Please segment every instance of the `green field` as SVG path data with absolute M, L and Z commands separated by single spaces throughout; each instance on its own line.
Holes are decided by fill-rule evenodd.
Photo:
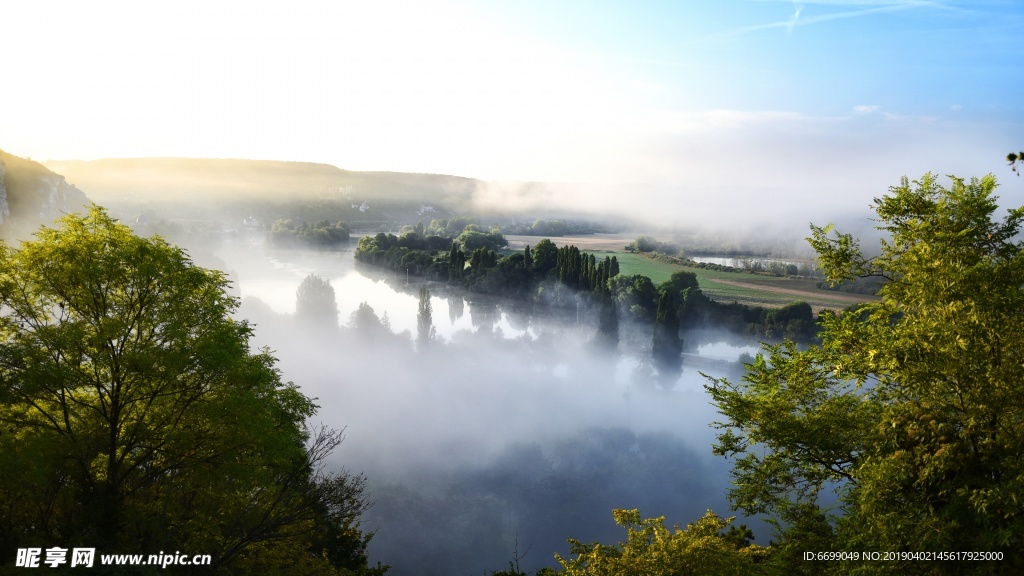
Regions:
M 736 301 L 744 304 L 777 307 L 798 301 L 808 302 L 816 311 L 823 308 L 842 309 L 858 301 L 868 301 L 871 297 L 846 294 L 817 289 L 815 280 L 803 278 L 789 278 L 766 276 L 746 273 L 709 270 L 655 261 L 636 254 L 616 252 L 621 274 L 629 275 L 640 274 L 649 277 L 656 285 L 668 280 L 673 272 L 683 270 L 694 273 L 703 292 L 716 301 Z M 595 252 L 601 260 L 609 252 Z M 724 282 L 741 282 L 743 286 L 732 285 Z
M 672 273 L 684 268 L 678 265 L 654 261 L 635 254 L 620 252 L 613 253 L 605 252 L 593 252 L 602 261 L 604 256 L 614 254 L 619 262 L 620 274 L 629 275 L 641 274 L 648 277 L 657 285 L 668 280 Z

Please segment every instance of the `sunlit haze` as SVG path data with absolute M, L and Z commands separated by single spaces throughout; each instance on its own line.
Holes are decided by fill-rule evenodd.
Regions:
M 161 156 L 319 161 L 347 169 L 442 173 L 502 181 L 541 181 L 679 187 L 689 195 L 703 194 L 719 211 L 767 200 L 861 208 L 904 175 L 918 176 L 927 171 L 971 176 L 993 172 L 1018 189 L 1002 158 L 1022 145 L 1024 62 L 1020 57 L 1024 7 L 1012 1 L 863 0 L 676 2 L 396 2 L 87 2 L 18 0 L 5 3 L 0 53 L 4 54 L 4 88 L 0 92 L 0 147 L 37 160 Z M 650 197 L 682 211 L 670 195 Z
M 59 564 L 89 549 L 102 566 L 154 553 L 208 558 L 216 574 L 350 574 L 399 576 L 568 574 L 645 573 L 655 568 L 727 573 L 1021 573 L 1023 532 L 1024 264 L 1019 220 L 1002 209 L 1024 205 L 1024 142 L 1024 0 L 1 0 L 0 16 L 0 464 L 0 514 L 0 565 Z

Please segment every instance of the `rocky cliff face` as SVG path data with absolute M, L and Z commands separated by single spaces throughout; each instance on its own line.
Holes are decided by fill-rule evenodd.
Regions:
M 89 201 L 83 192 L 67 182 L 64 177 L 49 170 L 36 162 L 8 154 L 0 149 L 0 238 L 26 238 L 41 225 L 49 225 L 66 213 L 83 211 L 88 205 Z

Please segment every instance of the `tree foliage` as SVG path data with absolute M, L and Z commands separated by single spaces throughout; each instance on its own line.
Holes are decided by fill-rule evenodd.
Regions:
M 625 276 L 619 275 L 612 278 L 610 282 L 610 288 L 621 309 L 629 312 L 632 317 L 638 320 L 649 322 L 653 322 L 655 318 L 658 295 L 657 289 L 648 276 L 638 275 Z
M 617 259 L 613 265 L 612 259 L 606 256 L 603 261 L 598 261 L 594 255 L 583 252 L 573 245 L 568 245 L 557 250 L 555 272 L 557 279 L 574 290 L 593 292 L 599 294 L 608 290 L 608 280 L 618 273 Z
M 468 228 L 456 238 L 456 241 L 468 251 L 473 251 L 478 249 L 485 248 L 492 250 L 496 250 L 507 245 L 507 241 L 501 233 L 499 229 L 494 228 L 488 233 Z
M 350 232 L 348 227 L 342 220 L 332 224 L 329 220 L 321 220 L 310 224 L 305 221 L 295 224 L 292 219 L 278 219 L 274 223 L 267 237 L 269 243 L 276 247 L 288 247 L 307 246 L 324 248 L 347 243 L 350 237 Z
M 307 324 L 320 326 L 330 330 L 337 329 L 338 313 L 335 291 L 328 281 L 314 274 L 309 274 L 297 288 L 296 299 L 296 317 Z
M 558 247 L 550 240 L 545 238 L 538 242 L 533 251 L 532 256 L 532 268 L 534 272 L 538 277 L 542 278 L 546 277 L 548 273 L 556 267 L 558 260 Z
M 727 537 L 720 533 L 731 523 L 732 519 L 723 519 L 709 511 L 704 517 L 682 529 L 676 526 L 674 531 L 664 527 L 665 517 L 642 519 L 639 510 L 614 510 L 613 515 L 617 524 L 626 529 L 626 541 L 610 547 L 599 543 L 586 544 L 570 539 L 572 559 L 555 556 L 567 576 L 658 576 L 715 575 L 744 576 L 762 573 L 760 563 L 766 555 L 766 549 L 755 545 L 738 546 L 736 532 Z
M 641 253 L 654 252 L 658 252 L 671 255 L 682 255 L 682 250 L 677 244 L 670 242 L 665 242 L 659 241 L 649 236 L 643 235 L 636 238 L 632 243 L 625 246 L 626 252 L 637 252 Z
M 871 568 L 896 573 L 1003 573 L 1021 571 L 1024 524 L 1024 254 L 1019 236 L 1024 209 L 1013 209 L 1001 222 L 993 218 L 997 208 L 993 176 L 965 181 L 954 177 L 948 189 L 929 174 L 911 184 L 907 179 L 874 203 L 881 229 L 888 234 L 877 257 L 865 257 L 853 236 L 833 233 L 830 227 L 813 227 L 812 243 L 831 282 L 869 274 L 890 279 L 880 290 L 881 300 L 823 320 L 822 344 L 802 351 L 791 344 L 773 346 L 753 364 L 742 383 L 714 380 L 708 387 L 725 419 L 716 452 L 735 457 L 733 503 L 748 513 L 767 512 L 786 523 L 829 510 L 818 503 L 821 492 L 829 487 L 840 495 L 830 529 L 814 529 L 820 537 L 835 528 L 834 549 L 923 551 L 927 550 L 1002 551 L 1007 559 L 1001 563 L 889 563 Z
M 108 553 L 148 553 L 172 549 L 212 554 L 216 568 L 237 572 L 263 566 L 302 564 L 312 571 L 336 569 L 312 549 L 316 526 L 351 527 L 364 507 L 361 477 L 324 473 L 321 463 L 341 437 L 330 430 L 309 431 L 304 424 L 317 407 L 292 384 L 282 382 L 269 353 L 249 350 L 250 326 L 230 318 L 238 303 L 225 294 L 226 281 L 221 273 L 195 267 L 184 252 L 157 238 L 140 239 L 95 206 L 87 216 L 66 216 L 60 229 L 42 229 L 33 241 L 0 250 L 0 505 L 0 548 L 6 556 L 19 547 L 87 544 Z M 357 549 L 366 540 L 357 530 L 348 534 Z

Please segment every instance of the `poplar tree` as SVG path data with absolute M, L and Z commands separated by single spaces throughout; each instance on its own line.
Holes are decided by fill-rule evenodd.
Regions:
M 449 279 L 454 280 L 458 280 L 462 278 L 464 273 L 466 260 L 465 254 L 459 247 L 459 243 L 453 241 L 449 254 Z
M 417 320 L 417 342 L 421 348 L 426 347 L 430 345 L 435 336 L 435 329 L 432 323 L 432 306 L 430 300 L 430 291 L 425 287 L 421 287 L 419 293 L 419 298 Z

